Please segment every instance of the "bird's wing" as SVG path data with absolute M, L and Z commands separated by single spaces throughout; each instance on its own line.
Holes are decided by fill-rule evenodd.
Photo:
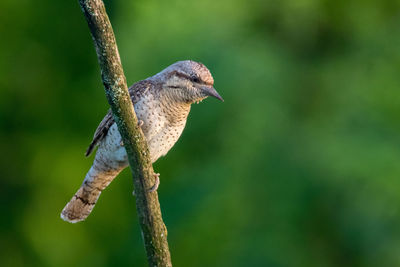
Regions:
M 100 141 L 104 139 L 107 134 L 109 129 L 114 123 L 114 121 L 111 109 L 109 109 L 107 113 L 103 119 L 100 123 L 95 132 L 93 139 L 86 152 L 85 155 L 88 156 L 92 153 L 93 150 Z M 144 94 L 150 89 L 156 85 L 150 80 L 143 80 L 136 83 L 129 88 L 129 93 L 134 106 Z

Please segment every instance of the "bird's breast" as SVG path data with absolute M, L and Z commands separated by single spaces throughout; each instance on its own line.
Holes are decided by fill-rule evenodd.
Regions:
M 169 107 L 153 95 L 148 95 L 141 98 L 134 106 L 136 114 L 139 120 L 143 121 L 143 125 L 141 127 L 148 143 L 152 162 L 156 161 L 160 157 L 166 154 L 176 142 L 180 136 L 185 126 L 187 117 L 189 110 L 185 111 L 185 114 L 177 113 L 174 116 L 174 112 L 171 108 L 177 110 L 176 107 Z
M 158 100 L 151 93 L 141 98 L 134 106 L 135 112 L 139 120 L 143 121 L 143 125 L 141 127 L 144 134 L 147 140 L 150 140 L 156 135 L 164 128 L 167 123 L 167 119 L 164 115 L 161 107 Z

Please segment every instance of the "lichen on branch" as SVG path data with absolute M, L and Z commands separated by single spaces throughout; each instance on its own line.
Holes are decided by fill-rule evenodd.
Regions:
M 78 0 L 89 27 L 94 43 L 100 67 L 102 80 L 105 88 L 107 99 L 110 105 L 127 153 L 129 162 L 133 175 L 136 199 L 136 205 L 148 260 L 149 266 L 172 266 L 167 239 L 167 230 L 163 221 L 159 204 L 157 191 L 153 192 L 149 192 L 149 190 L 155 182 L 155 177 L 153 168 L 150 160 L 147 143 L 138 123 L 128 91 L 127 83 L 123 70 L 114 34 L 102 0 Z

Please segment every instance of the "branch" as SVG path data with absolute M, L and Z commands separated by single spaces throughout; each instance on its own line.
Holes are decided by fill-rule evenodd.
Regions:
M 170 254 L 167 239 L 167 230 L 162 218 L 157 192 L 149 192 L 149 190 L 155 182 L 155 176 L 149 155 L 147 143 L 138 123 L 128 91 L 126 80 L 121 63 L 119 54 L 114 34 L 102 0 L 78 0 L 89 26 L 96 50 L 101 71 L 102 80 L 104 85 L 107 98 L 110 105 L 127 153 L 130 166 L 133 174 L 133 178 L 136 197 L 136 205 L 148 260 L 149 266 L 172 266 L 170 258 Z

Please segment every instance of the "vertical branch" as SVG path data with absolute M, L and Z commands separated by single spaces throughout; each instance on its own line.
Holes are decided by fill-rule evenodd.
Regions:
M 136 204 L 141 228 L 148 260 L 149 266 L 172 266 L 170 256 L 167 240 L 167 230 L 163 222 L 157 192 L 147 192 L 155 182 L 155 178 L 146 141 L 138 123 L 128 91 L 126 80 L 121 63 L 119 54 L 114 34 L 102 0 L 78 0 L 88 24 L 95 46 L 101 71 L 102 80 L 105 88 L 105 92 L 127 152 L 129 162 L 133 175 L 136 198 Z

